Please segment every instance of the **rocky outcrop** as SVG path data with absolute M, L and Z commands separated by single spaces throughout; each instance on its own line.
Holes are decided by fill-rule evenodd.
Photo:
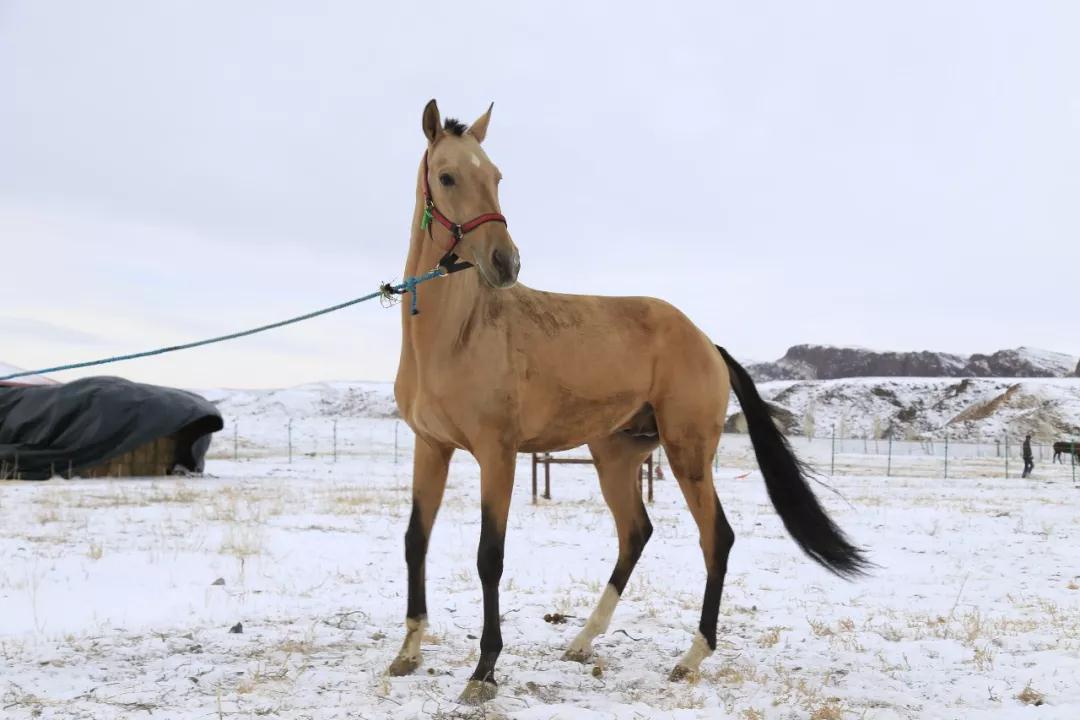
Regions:
M 757 381 L 828 379 L 859 377 L 1064 377 L 1080 374 L 1080 363 L 1072 370 L 1077 359 L 1068 355 L 1023 347 L 997 351 L 991 354 L 975 354 L 968 357 L 947 353 L 927 351 L 898 352 L 876 351 L 860 348 L 817 345 L 795 345 L 778 361 L 752 364 L 747 369 Z

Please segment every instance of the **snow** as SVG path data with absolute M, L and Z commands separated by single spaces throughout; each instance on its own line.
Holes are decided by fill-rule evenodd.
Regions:
M 722 606 L 720 648 L 693 683 L 670 684 L 665 676 L 696 630 L 704 576 L 697 531 L 672 480 L 658 481 L 650 513 L 656 531 L 598 648 L 599 670 L 558 659 L 599 597 L 617 555 L 613 526 L 589 466 L 553 467 L 553 500 L 529 504 L 529 459 L 520 461 L 502 585 L 504 651 L 498 667 L 499 697 L 479 711 L 454 704 L 475 662 L 482 613 L 474 558 L 479 531 L 478 468 L 466 454 L 455 457 L 427 563 L 430 621 L 417 675 L 392 679 L 383 674 L 403 638 L 405 583 L 402 537 L 410 509 L 408 452 L 393 453 L 394 419 L 356 419 L 352 455 L 286 460 L 279 445 L 272 457 L 243 461 L 211 459 L 206 478 L 0 484 L 0 703 L 5 718 L 253 717 L 308 718 L 770 718 L 1076 718 L 1080 710 L 1080 577 L 1074 551 L 1080 541 L 1079 493 L 1064 467 L 1039 466 L 1034 481 L 982 477 L 944 480 L 919 458 L 893 457 L 894 477 L 886 478 L 876 458 L 841 456 L 846 474 L 828 479 L 850 504 L 822 489 L 817 492 L 836 520 L 880 565 L 871 577 L 851 583 L 838 580 L 801 555 L 772 510 L 744 437 L 724 438 L 718 474 L 719 495 L 737 535 Z M 1017 699 L 1029 685 L 1046 703 L 1037 709 Z M 547 624 L 542 617 L 555 611 L 571 616 L 566 625 Z M 820 459 L 819 445 L 796 438 L 795 445 Z M 290 392 L 282 407 L 306 401 Z M 238 621 L 244 633 L 227 632 Z

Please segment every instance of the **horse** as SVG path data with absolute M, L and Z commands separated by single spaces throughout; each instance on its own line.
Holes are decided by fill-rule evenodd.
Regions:
M 1067 454 L 1072 456 L 1072 463 L 1080 463 L 1080 444 L 1073 442 L 1060 442 L 1053 442 L 1053 463 L 1064 462 L 1062 455 Z
M 825 512 L 807 483 L 807 469 L 794 454 L 746 370 L 670 303 L 647 297 L 606 297 L 543 292 L 517 283 L 521 259 L 498 203 L 501 172 L 483 150 L 493 106 L 468 126 L 450 117 L 443 122 L 435 99 L 423 109 L 421 124 L 427 145 L 418 170 L 405 278 L 431 273 L 444 276 L 411 288 L 413 304 L 401 303 L 402 344 L 394 391 L 400 414 L 415 434 L 411 513 L 404 539 L 407 576 L 406 638 L 387 671 L 394 677 L 412 673 L 421 663 L 421 643 L 426 627 L 425 558 L 455 450 L 471 452 L 480 467 L 480 531 L 477 564 L 483 599 L 483 625 L 476 668 L 461 695 L 462 703 L 479 704 L 496 696 L 495 666 L 502 648 L 499 585 L 503 570 L 504 542 L 518 453 L 558 451 L 587 445 L 597 468 L 601 493 L 614 518 L 619 547 L 615 567 L 594 611 L 562 657 L 584 663 L 592 656 L 592 640 L 606 631 L 617 603 L 653 530 L 636 480 L 639 465 L 661 445 L 698 529 L 707 574 L 698 631 L 668 677 L 674 682 L 692 677 L 716 648 L 717 618 L 734 534 L 715 491 L 712 467 L 732 389 L 745 413 L 756 457 L 772 502 L 790 535 L 811 558 L 842 578 L 863 574 L 869 566 L 864 550 L 854 545 Z

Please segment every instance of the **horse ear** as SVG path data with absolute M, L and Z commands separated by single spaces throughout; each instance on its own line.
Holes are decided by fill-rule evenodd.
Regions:
M 422 119 L 422 126 L 424 133 L 430 144 L 434 144 L 435 142 L 444 132 L 436 100 L 432 99 L 427 104 L 424 109 Z
M 493 103 L 491 103 L 485 113 L 480 116 L 477 120 L 473 122 L 468 131 L 480 144 L 484 141 L 490 120 Z

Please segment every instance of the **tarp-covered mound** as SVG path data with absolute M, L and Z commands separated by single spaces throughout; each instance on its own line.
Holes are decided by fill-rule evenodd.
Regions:
M 93 377 L 58 385 L 24 386 L 0 386 L 0 461 L 10 472 L 17 460 L 18 476 L 23 479 L 47 479 L 54 469 L 75 470 L 95 466 L 163 437 L 176 436 L 176 463 L 189 471 L 201 472 L 212 433 L 222 430 L 223 421 L 216 407 L 204 398 L 186 391 L 136 383 L 114 377 Z

